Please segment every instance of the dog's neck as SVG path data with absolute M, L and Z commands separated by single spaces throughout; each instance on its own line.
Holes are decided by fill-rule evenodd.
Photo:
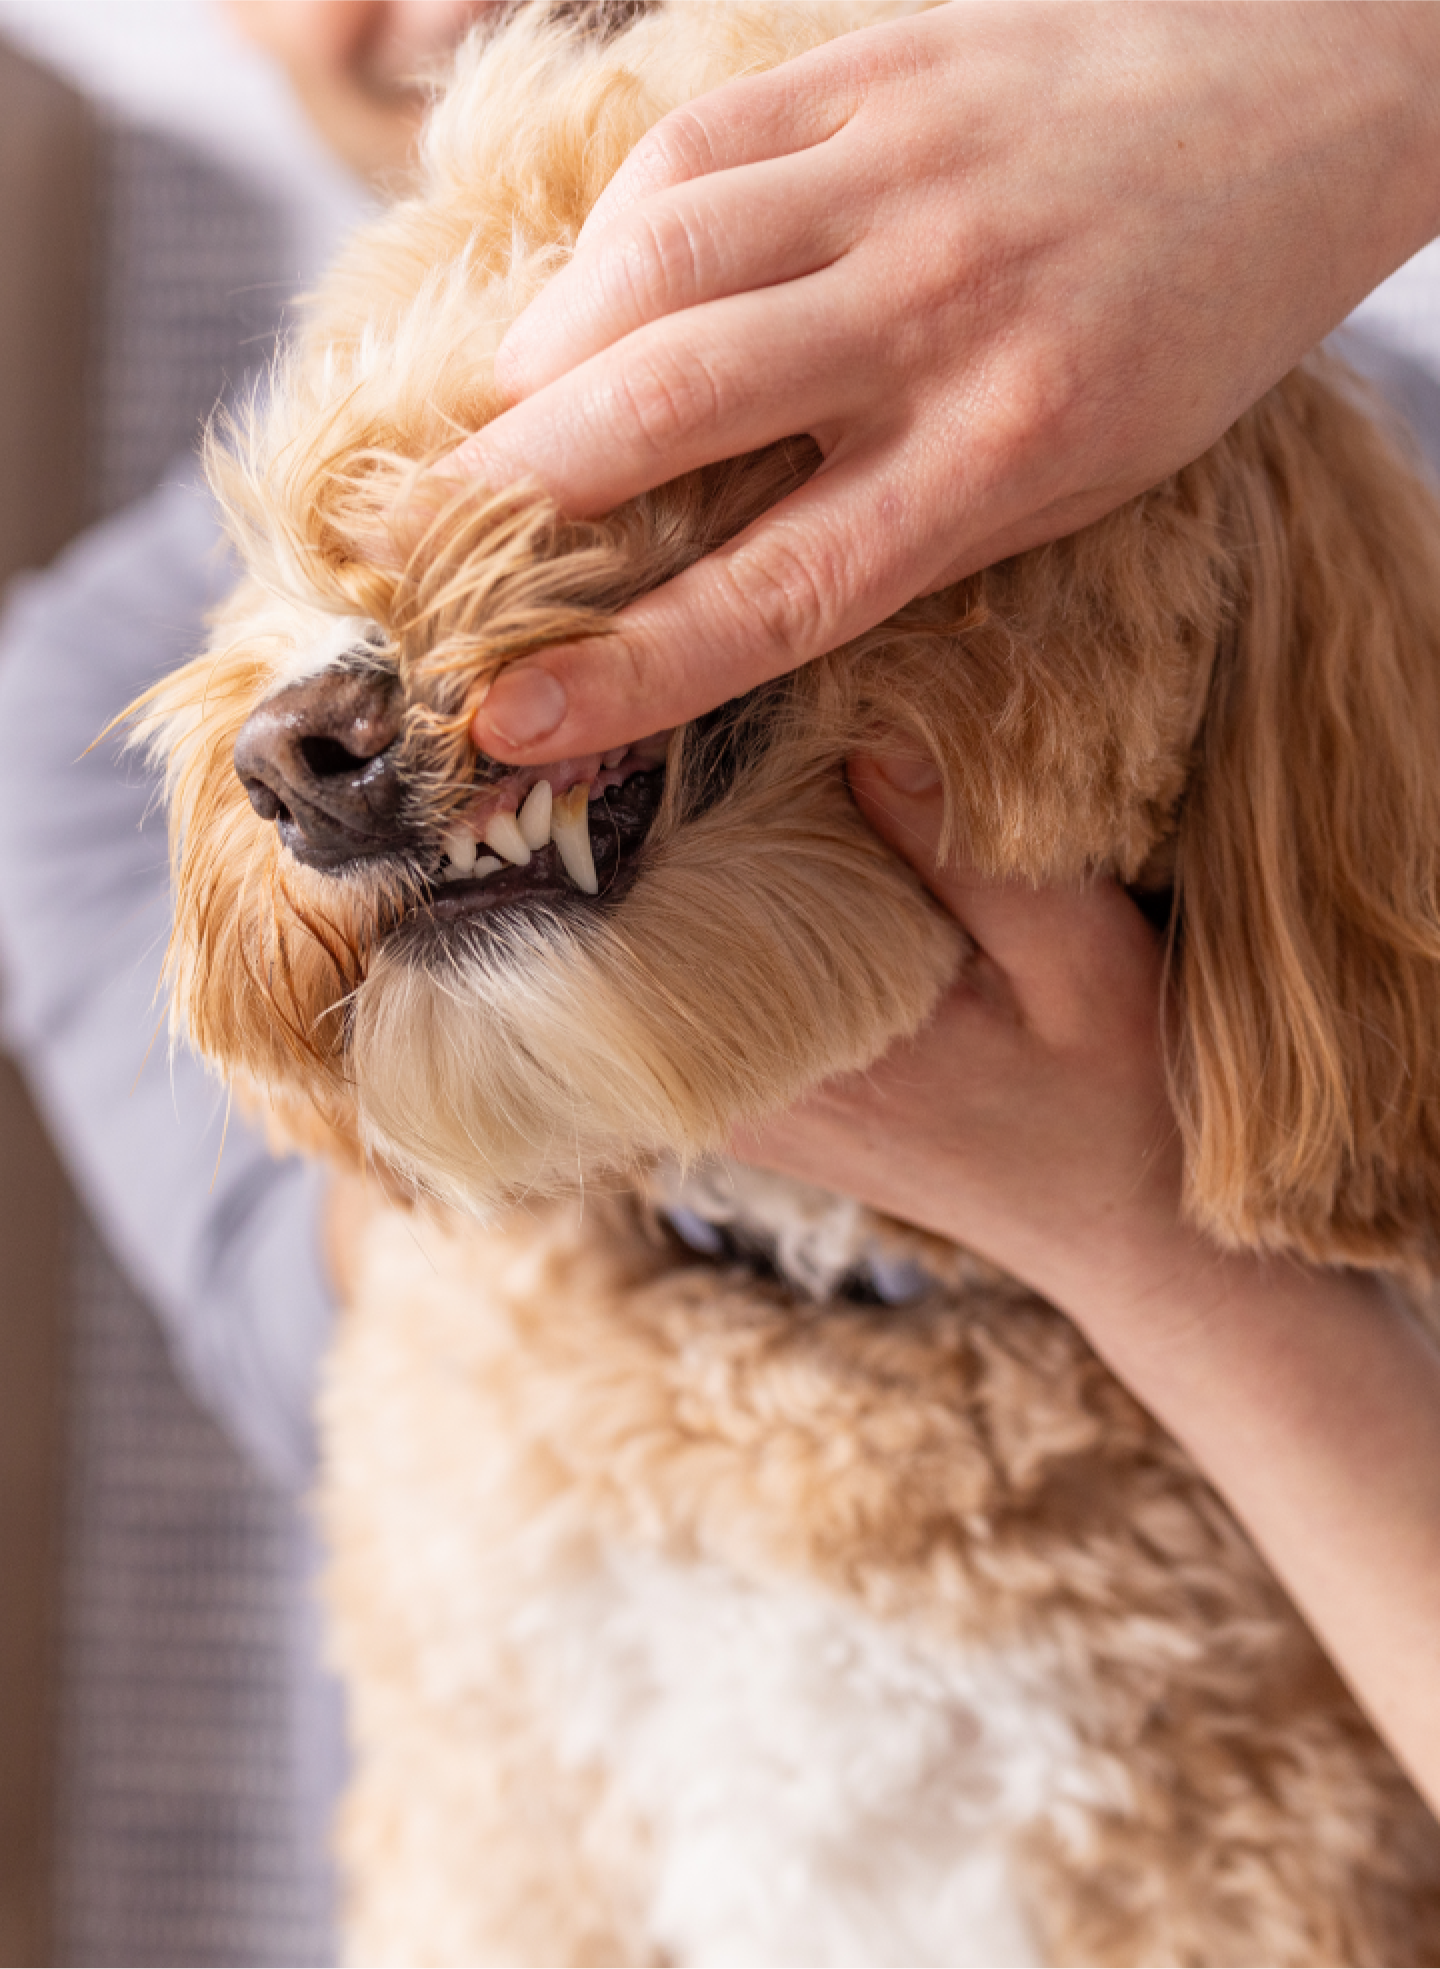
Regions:
M 645 1186 L 652 1204 L 683 1243 L 698 1254 L 720 1262 L 747 1262 L 770 1271 L 806 1298 L 818 1303 L 842 1300 L 901 1305 L 917 1301 L 947 1282 L 867 1208 L 851 1199 L 727 1159 L 716 1158 L 683 1170 L 675 1163 L 661 1163 Z

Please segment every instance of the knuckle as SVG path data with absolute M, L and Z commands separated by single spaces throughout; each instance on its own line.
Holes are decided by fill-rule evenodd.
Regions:
M 1083 402 L 1064 350 L 1055 350 L 1047 362 L 1028 362 L 1010 380 L 1010 400 L 1016 429 L 1034 444 L 1053 444 L 1065 438 Z
M 655 698 L 660 684 L 652 654 L 633 638 L 616 638 L 613 650 L 610 684 L 610 710 L 623 712 L 629 718 L 640 717 L 646 704 Z
M 496 354 L 494 365 L 494 381 L 504 400 L 511 404 L 532 393 L 537 377 L 536 366 L 528 348 L 504 340 Z
M 685 357 L 660 349 L 649 351 L 628 365 L 619 382 L 624 413 L 652 452 L 663 457 L 681 447 L 700 431 L 710 428 L 719 420 L 720 393 L 708 368 L 692 354 Z
M 765 541 L 763 549 L 737 555 L 725 565 L 734 613 L 741 622 L 755 623 L 766 640 L 797 664 L 827 650 L 835 639 L 839 600 L 845 589 L 844 559 L 832 545 L 809 538 L 792 540 L 779 533 Z
M 695 106 L 685 105 L 671 112 L 643 138 L 633 154 L 633 176 L 646 192 L 664 189 L 714 169 L 715 152 L 703 112 Z
M 663 698 L 669 681 L 663 661 L 642 637 L 614 631 L 586 645 L 567 684 L 575 711 L 581 742 L 588 742 L 603 733 L 601 743 L 614 742 L 607 736 L 641 737 L 657 702 Z
M 838 110 L 845 120 L 864 113 L 873 97 L 905 91 L 907 108 L 915 85 L 924 80 L 924 64 L 909 23 L 897 21 L 886 26 L 874 25 L 867 31 L 842 35 L 835 40 L 786 65 L 795 81 L 803 81 L 807 94 L 828 109 Z
M 697 241 L 682 213 L 663 205 L 657 209 L 643 209 L 635 214 L 616 262 L 614 277 L 622 289 L 618 298 L 633 318 L 649 319 L 687 304 L 695 291 L 698 268 Z

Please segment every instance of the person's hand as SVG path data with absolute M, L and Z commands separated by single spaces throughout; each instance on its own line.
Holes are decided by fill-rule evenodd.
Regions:
M 582 755 L 671 726 L 841 643 L 923 591 L 1099 516 L 1198 454 L 1440 225 L 1439 9 L 1367 5 L 1098 7 L 954 5 L 848 35 L 767 74 L 734 82 L 660 122 L 616 175 L 585 226 L 576 255 L 512 328 L 499 353 L 498 382 L 516 404 L 451 454 L 442 471 L 499 486 L 536 479 L 571 516 L 596 515 L 693 467 L 806 431 L 825 455 L 818 475 L 732 543 L 624 613 L 613 636 L 528 657 L 502 673 L 474 722 L 478 747 L 512 762 Z
M 1126 893 L 1109 880 L 1046 889 L 984 879 L 972 869 L 938 862 L 942 810 L 938 776 L 925 760 L 904 756 L 853 762 L 850 782 L 862 810 L 881 835 L 916 867 L 938 901 L 959 920 L 978 948 L 924 1033 L 867 1072 L 831 1081 L 808 1101 L 735 1145 L 744 1159 L 853 1196 L 981 1253 L 1066 1307 L 1083 1310 L 1098 1279 L 1111 1291 L 1127 1272 L 1138 1294 L 1166 1275 L 1193 1237 L 1180 1223 L 1180 1151 L 1166 1090 L 1162 1044 L 1163 956 L 1160 941 Z
M 933 774 L 913 760 L 889 762 L 889 778 L 872 762 L 855 762 L 850 777 L 863 811 L 973 936 L 979 950 L 927 1029 L 866 1074 L 837 1079 L 797 1109 L 734 1144 L 745 1160 L 845 1193 L 984 1254 L 1069 1313 L 1120 1378 L 1183 1444 L 1247 1526 L 1284 1585 L 1434 1808 L 1440 1809 L 1440 1698 L 1434 1673 L 1440 1597 L 1440 1351 L 1381 1282 L 1360 1274 L 1217 1250 L 1180 1218 L 1181 1160 L 1163 1077 L 1163 967 L 1158 940 L 1124 893 L 1110 883 L 1036 890 L 939 865 L 939 798 Z

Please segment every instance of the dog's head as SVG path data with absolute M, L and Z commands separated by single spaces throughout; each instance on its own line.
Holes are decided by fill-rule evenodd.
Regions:
M 673 99 L 718 80 L 736 45 L 687 8 L 682 28 L 645 15 L 615 43 L 585 45 L 520 19 L 466 55 L 431 128 L 425 188 L 358 240 L 313 309 L 263 408 L 212 453 L 215 478 L 249 571 L 203 655 L 152 694 L 144 716 L 169 765 L 177 881 L 172 973 L 178 1023 L 223 1072 L 259 1092 L 300 1139 L 379 1155 L 424 1187 L 472 1205 L 629 1166 L 662 1149 L 697 1152 L 920 1027 L 962 959 L 962 938 L 858 819 L 843 782 L 846 751 L 898 731 L 928 744 L 943 767 L 951 840 L 986 869 L 1043 879 L 1102 869 L 1169 895 L 1177 1006 L 1175 1080 L 1195 1215 L 1225 1239 L 1386 1263 L 1427 1251 L 1440 1196 L 1440 529 L 1433 499 L 1335 384 L 1298 372 L 1194 465 L 1101 523 L 914 605 L 861 641 L 701 723 L 598 757 L 518 773 L 473 752 L 469 716 L 498 666 L 550 640 L 601 634 L 615 610 L 742 527 L 814 465 L 803 442 L 693 475 L 597 523 L 566 523 L 531 493 L 456 493 L 441 512 L 415 506 L 418 469 L 498 409 L 490 369 L 500 333 L 559 260 L 615 163 Z M 801 15 L 773 9 L 743 42 L 748 59 L 779 59 L 803 40 Z M 673 90 L 645 93 L 647 63 Z
M 597 632 L 614 608 L 758 510 L 807 463 L 784 451 L 666 489 L 609 524 L 567 527 L 535 499 L 457 499 L 379 592 L 370 569 L 363 613 L 340 614 L 245 588 L 228 610 L 211 653 L 163 687 L 153 707 L 170 757 L 176 852 L 175 1003 L 199 1047 L 295 1121 L 297 1096 L 334 1140 L 378 1154 L 421 1186 L 473 1203 L 625 1167 L 664 1149 L 720 1149 L 735 1125 L 876 1054 L 922 1022 L 959 960 L 959 938 L 858 818 L 843 782 L 845 748 L 876 716 L 858 666 L 836 665 L 764 691 L 692 726 L 545 769 L 514 770 L 475 753 L 467 729 L 482 685 L 506 657 L 551 637 Z

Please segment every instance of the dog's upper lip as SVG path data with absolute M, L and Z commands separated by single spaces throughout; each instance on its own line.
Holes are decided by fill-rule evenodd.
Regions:
M 533 851 L 527 865 L 494 867 L 483 879 L 450 879 L 434 884 L 400 927 L 412 931 L 420 924 L 451 924 L 513 906 L 543 901 L 583 905 L 589 898 L 576 887 L 553 842 Z M 627 887 L 635 872 L 635 851 L 643 844 L 659 808 L 665 775 L 662 766 L 628 773 L 623 783 L 605 788 L 589 807 L 590 839 L 599 900 L 612 899 Z
M 444 860 L 431 879 L 444 884 L 502 875 L 507 866 L 527 869 L 538 854 L 561 867 L 577 891 L 593 895 L 599 891 L 592 822 L 607 814 L 614 828 L 616 815 L 628 816 L 635 802 L 621 799 L 614 811 L 600 803 L 619 795 L 632 780 L 655 773 L 668 750 L 670 734 L 664 733 L 608 752 L 525 768 L 499 768 L 481 758 L 476 783 L 466 790 L 462 803 L 437 823 Z M 530 887 L 540 880 L 537 868 Z
M 470 830 L 478 841 L 493 814 L 516 812 L 534 786 L 544 779 L 557 797 L 581 782 L 602 793 L 636 773 L 664 763 L 673 732 L 667 729 L 609 751 L 525 767 L 508 767 L 493 761 L 483 783 L 456 817 L 456 824 Z

